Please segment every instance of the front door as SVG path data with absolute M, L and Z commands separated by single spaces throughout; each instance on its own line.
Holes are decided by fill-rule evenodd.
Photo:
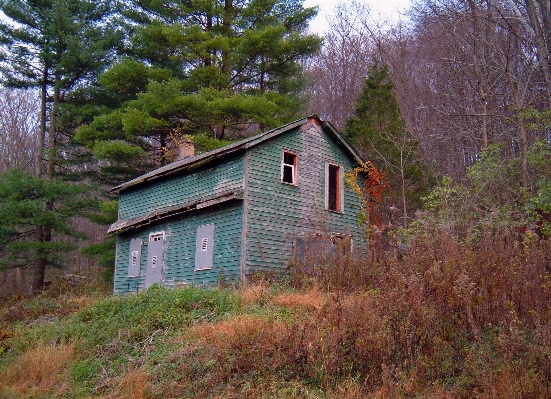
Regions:
M 149 238 L 147 252 L 147 260 L 145 282 L 145 287 L 146 289 L 153 284 L 161 282 L 163 262 L 164 242 L 164 232 L 157 232 L 149 234 Z

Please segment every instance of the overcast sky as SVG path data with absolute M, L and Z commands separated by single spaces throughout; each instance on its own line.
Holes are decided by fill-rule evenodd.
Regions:
M 311 24 L 311 29 L 316 33 L 323 33 L 328 28 L 327 17 L 331 15 L 336 5 L 342 3 L 351 3 L 351 0 L 304 0 L 304 6 L 306 7 L 319 6 L 319 12 L 317 16 Z M 399 12 L 403 11 L 410 5 L 410 0 L 359 0 L 368 4 L 374 13 L 381 15 L 383 17 L 389 17 L 393 18 L 398 16 Z

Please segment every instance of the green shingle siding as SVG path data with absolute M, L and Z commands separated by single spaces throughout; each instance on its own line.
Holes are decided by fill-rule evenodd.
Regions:
M 128 219 L 144 215 L 156 209 L 199 199 L 218 192 L 242 188 L 244 168 L 242 157 L 217 166 L 193 173 L 170 177 L 163 180 L 157 180 L 149 184 L 135 187 L 122 192 L 119 201 L 119 219 Z
M 216 285 L 222 277 L 228 283 L 239 282 L 239 267 L 241 252 L 241 242 L 242 202 L 236 201 L 223 207 L 208 209 L 196 213 L 186 217 L 176 217 L 164 223 L 160 223 L 130 234 L 122 234 L 118 237 L 115 282 L 115 293 L 122 294 L 142 289 L 144 285 L 146 267 L 147 251 L 146 244 L 142 249 L 140 277 L 128 278 L 129 243 L 131 239 L 141 237 L 143 241 L 147 241 L 150 233 L 165 230 L 165 243 L 163 261 L 163 278 L 162 283 L 166 286 L 174 286 L 179 284 Z M 213 268 L 208 270 L 195 271 L 195 248 L 197 227 L 211 223 L 215 224 Z
M 316 233 L 343 233 L 352 234 L 356 240 L 361 239 L 362 232 L 356 223 L 356 216 L 359 209 L 359 200 L 345 184 L 343 213 L 328 212 L 324 208 L 325 182 L 325 163 L 330 162 L 342 165 L 345 172 L 356 166 L 351 161 L 326 133 L 322 134 L 312 127 L 302 132 L 296 129 L 251 150 L 247 198 L 248 202 L 247 213 L 246 264 L 247 272 L 285 267 L 291 258 L 293 242 L 298 236 Z M 284 149 L 298 152 L 298 187 L 281 183 L 281 154 Z

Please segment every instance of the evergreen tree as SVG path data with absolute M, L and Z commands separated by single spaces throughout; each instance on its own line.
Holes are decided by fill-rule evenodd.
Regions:
M 400 207 L 398 219 L 402 219 L 406 226 L 411 209 L 419 206 L 420 195 L 427 186 L 428 182 L 428 171 L 423 167 L 418 150 L 418 143 L 408 132 L 404 121 L 402 117 L 399 105 L 393 90 L 394 86 L 389 77 L 388 66 L 380 66 L 376 60 L 368 70 L 362 91 L 357 101 L 353 115 L 347 121 L 345 135 L 357 149 L 364 159 L 373 162 L 375 166 L 385 172 L 392 187 L 391 201 Z
M 95 202 L 88 197 L 89 187 L 82 184 L 72 184 L 55 179 L 49 180 L 38 178 L 25 171 L 14 169 L 0 175 L 0 269 L 31 266 L 40 260 L 45 260 L 49 266 L 61 267 L 66 252 L 75 247 L 67 243 L 65 238 L 70 237 L 83 238 L 69 223 L 70 218 L 77 215 L 82 215 L 95 210 L 96 206 Z M 49 231 L 62 240 L 44 240 L 35 231 Z M 48 212 L 44 212 L 44 202 L 50 202 L 56 205 Z M 39 288 L 43 287 L 43 275 L 41 283 Z
M 2 46 L 2 79 L 5 84 L 12 87 L 39 88 L 41 93 L 41 105 L 40 128 L 35 174 L 54 184 L 56 163 L 61 157 L 56 148 L 61 137 L 57 118 L 60 113 L 60 106 L 67 98 L 67 94 L 76 87 L 92 80 L 104 68 L 119 37 L 106 22 L 111 15 L 111 1 L 107 0 L 94 1 L 76 0 L 0 0 L 0 9 L 9 20 L 0 23 L 0 42 Z M 36 260 L 33 281 L 33 290 L 39 289 L 43 284 L 46 266 L 52 262 L 48 251 L 37 250 L 32 258 Z M 52 245 L 54 226 L 46 223 L 36 225 L 34 241 L 45 247 Z M 46 219 L 55 216 L 54 199 L 45 196 L 42 200 L 42 211 Z
M 100 81 L 102 88 L 112 96 L 128 99 L 117 108 L 98 108 L 98 114 L 91 123 L 78 129 L 77 138 L 94 149 L 95 154 L 111 167 L 118 164 L 123 166 L 154 149 L 151 159 L 157 163 L 167 162 L 166 151 L 172 141 L 187 140 L 196 135 L 205 135 L 218 139 L 223 139 L 240 130 L 244 131 L 255 125 L 259 128 L 275 126 L 294 117 L 302 85 L 300 61 L 316 52 L 322 40 L 314 35 L 304 35 L 303 30 L 316 11 L 302 6 L 302 0 L 211 0 L 158 2 L 149 0 L 135 0 L 126 7 L 125 14 L 135 33 L 131 41 L 128 60 L 123 61 L 104 74 Z

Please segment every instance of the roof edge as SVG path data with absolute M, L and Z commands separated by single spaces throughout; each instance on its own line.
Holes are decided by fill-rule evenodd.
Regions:
M 107 231 L 108 235 L 120 234 L 130 229 L 146 226 L 156 221 L 175 216 L 180 214 L 187 213 L 214 206 L 223 203 L 234 200 L 243 200 L 243 194 L 242 189 L 236 189 L 223 192 L 206 198 L 185 203 L 161 208 L 144 215 L 124 220 L 119 220 L 111 225 Z
M 129 181 L 116 186 L 109 190 L 113 193 L 147 182 L 159 179 L 159 178 L 203 165 L 223 156 L 253 147 L 271 138 L 302 125 L 311 118 L 315 118 L 321 124 L 321 120 L 315 115 L 300 119 L 270 130 L 263 132 L 228 145 L 196 156 L 179 160 L 167 165 L 153 170 Z
M 322 121 L 316 114 L 311 115 L 288 123 L 277 128 L 266 131 L 214 150 L 192 157 L 179 160 L 167 165 L 153 170 L 136 178 L 110 189 L 110 192 L 115 193 L 125 189 L 152 181 L 187 170 L 191 170 L 212 162 L 217 159 L 240 151 L 245 151 L 270 139 L 293 129 L 304 126 L 306 124 L 311 124 L 319 130 L 326 128 L 339 144 L 358 164 L 363 165 L 365 163 L 360 156 L 329 121 Z
M 327 127 L 342 145 L 356 161 L 359 164 L 364 166 L 365 162 L 362 158 L 357 152 L 346 140 L 332 124 L 328 121 L 323 121 L 321 125 Z

